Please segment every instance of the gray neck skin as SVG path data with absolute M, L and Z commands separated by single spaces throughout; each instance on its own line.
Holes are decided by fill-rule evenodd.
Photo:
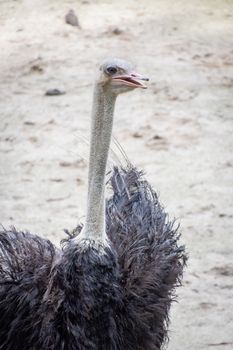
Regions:
M 94 97 L 92 111 L 91 138 L 89 164 L 88 189 L 86 220 L 82 231 L 80 234 L 80 238 L 86 238 L 96 240 L 104 243 L 107 239 L 105 225 L 105 182 L 106 168 L 112 132 L 113 118 L 114 109 L 116 97 L 110 90 L 110 88 L 106 88 L 101 85 L 96 83 L 94 91 Z

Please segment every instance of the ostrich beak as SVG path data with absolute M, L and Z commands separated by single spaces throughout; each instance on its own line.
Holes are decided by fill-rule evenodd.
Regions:
M 135 72 L 131 72 L 133 73 L 115 76 L 112 78 L 114 82 L 114 84 L 118 85 L 124 83 L 122 84 L 136 88 L 141 88 L 145 89 L 148 87 L 143 83 L 140 81 L 149 81 L 149 78 L 146 77 L 139 74 Z

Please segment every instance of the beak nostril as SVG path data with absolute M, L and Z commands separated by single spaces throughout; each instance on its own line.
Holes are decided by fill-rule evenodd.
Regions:
M 149 78 L 147 77 L 145 77 L 139 74 L 135 73 L 131 73 L 131 77 L 136 78 L 140 80 L 149 81 Z

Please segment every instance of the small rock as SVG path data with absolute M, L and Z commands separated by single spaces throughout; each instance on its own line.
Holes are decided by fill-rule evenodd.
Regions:
M 72 165 L 72 163 L 71 162 L 63 161 L 62 161 L 58 164 L 62 167 L 71 167 Z
M 152 149 L 154 148 L 162 150 L 166 150 L 168 149 L 168 145 L 167 142 L 162 136 L 158 135 L 156 135 L 152 136 L 146 143 L 146 147 L 147 146 Z
M 122 35 L 120 34 L 124 33 L 124 31 L 118 27 L 116 26 L 111 26 L 107 28 L 106 32 L 103 33 L 109 35 L 107 36 L 118 35 Z
M 113 34 L 118 35 L 122 34 L 123 32 L 124 31 L 117 27 L 113 27 L 115 28 L 111 28 L 113 29 L 111 30 Z
M 213 54 L 211 53 L 207 53 L 203 56 L 207 58 L 213 56 Z
M 30 121 L 26 121 L 25 120 L 24 125 L 31 126 L 35 125 L 35 122 Z
M 15 138 L 14 136 L 9 136 L 5 138 L 5 141 L 8 142 L 12 142 L 16 139 Z
M 31 66 L 30 70 L 33 72 L 42 73 L 44 70 L 39 64 L 35 64 Z
M 195 59 L 200 59 L 202 57 L 198 54 L 196 54 L 192 56 L 192 59 L 197 60 Z
M 138 132 L 135 132 L 131 135 L 135 138 L 142 138 L 143 137 L 142 133 Z
M 63 182 L 63 179 L 59 178 L 51 178 L 50 180 L 51 182 L 55 182 L 60 183 L 58 182 Z
M 76 182 L 79 186 L 80 185 L 82 184 L 82 180 L 80 178 L 76 178 Z
M 85 164 L 84 160 L 81 159 L 79 160 L 74 161 L 76 162 L 62 161 L 58 164 L 62 167 L 67 167 L 78 168 L 82 168 L 86 167 L 86 162 Z
M 57 96 L 65 94 L 65 92 L 66 91 L 55 88 L 51 88 L 53 89 L 48 89 L 45 94 L 47 96 Z
M 65 21 L 66 23 L 71 25 L 74 26 L 81 28 L 81 26 L 80 26 L 78 18 L 73 9 L 70 9 L 66 15 L 65 16 Z
M 233 162 L 229 161 L 228 160 L 225 164 L 226 167 L 233 167 Z
M 162 140 L 163 138 L 162 137 L 158 135 L 154 135 L 152 138 L 152 140 Z
M 66 197 L 63 197 L 49 198 L 45 201 L 47 202 L 53 202 L 62 201 L 68 198 L 67 195 Z

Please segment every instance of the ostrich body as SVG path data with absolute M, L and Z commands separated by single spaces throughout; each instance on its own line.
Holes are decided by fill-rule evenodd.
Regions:
M 18 232 L 14 228 L 0 231 L 0 350 L 127 350 L 159 350 L 167 338 L 168 312 L 173 299 L 175 287 L 179 285 L 185 260 L 184 246 L 178 246 L 179 234 L 159 203 L 157 196 L 140 172 L 133 167 L 121 168 L 115 167 L 111 175 L 112 196 L 105 202 L 105 177 L 112 127 L 115 101 L 118 94 L 138 88 L 146 88 L 142 82 L 145 78 L 134 72 L 131 66 L 126 61 L 114 59 L 103 63 L 95 83 L 94 99 L 92 111 L 92 125 L 88 185 L 88 197 L 85 223 L 76 229 L 63 244 L 60 250 L 49 241 L 31 233 Z

